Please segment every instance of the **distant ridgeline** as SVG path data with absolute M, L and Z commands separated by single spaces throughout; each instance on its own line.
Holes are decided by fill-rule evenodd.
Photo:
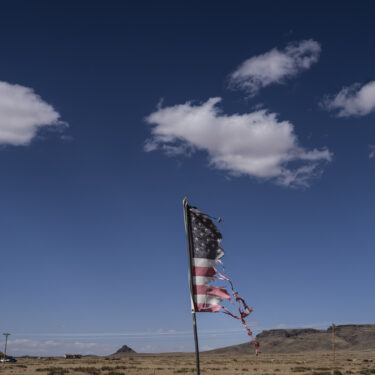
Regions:
M 330 351 L 332 347 L 332 329 L 331 327 L 326 330 L 320 330 L 308 328 L 304 329 L 276 329 L 264 331 L 260 333 L 256 336 L 256 340 L 260 342 L 260 350 L 264 353 L 294 353 L 308 351 Z M 368 324 L 364 325 L 341 325 L 335 326 L 335 346 L 336 350 L 371 350 L 375 349 L 375 324 Z M 235 345 L 209 351 L 210 353 L 215 354 L 249 353 L 251 348 L 248 342 L 243 344 Z

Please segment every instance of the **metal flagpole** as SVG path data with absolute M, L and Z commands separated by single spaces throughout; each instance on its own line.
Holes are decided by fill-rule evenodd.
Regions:
M 336 324 L 332 323 L 332 352 L 333 366 L 335 369 L 335 325 Z
M 193 294 L 194 296 L 193 289 L 192 261 L 193 250 L 192 247 L 192 237 L 190 225 L 189 214 L 187 206 L 188 204 L 188 200 L 186 196 L 183 201 L 184 217 L 187 240 L 188 261 L 189 265 L 189 280 L 190 288 L 191 304 L 191 308 L 193 320 L 193 326 L 195 346 L 196 360 L 196 365 L 197 375 L 200 375 L 200 370 L 199 349 L 197 329 L 196 314 L 194 305 Z

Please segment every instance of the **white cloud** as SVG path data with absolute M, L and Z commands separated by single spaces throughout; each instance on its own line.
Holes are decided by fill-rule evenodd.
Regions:
M 72 342 L 52 340 L 42 341 L 27 339 L 15 339 L 13 340 L 9 340 L 7 352 L 11 355 L 16 356 L 26 355 L 37 356 L 61 356 L 66 353 L 81 354 L 85 355 L 90 354 L 94 354 L 101 355 L 115 352 L 117 347 L 115 345 L 103 344 L 99 344 L 92 342 L 86 342 L 74 341 Z
M 369 150 L 369 158 L 372 159 L 375 157 L 375 145 L 370 145 L 368 146 Z
M 211 98 L 206 102 L 200 105 L 192 105 L 189 101 L 185 104 L 162 108 L 160 107 L 146 118 L 146 122 L 153 125 L 151 131 L 152 137 L 145 142 L 145 151 L 162 150 L 168 154 L 183 154 L 192 153 L 198 150 L 208 152 L 210 165 L 218 169 L 227 171 L 234 175 L 246 175 L 264 179 L 274 179 L 277 183 L 288 186 L 294 186 L 298 185 L 307 186 L 310 178 L 319 174 L 319 164 L 323 161 L 331 161 L 332 154 L 326 149 L 320 150 L 314 149 L 309 151 L 299 146 L 293 125 L 287 121 L 278 121 L 276 114 L 261 110 L 243 114 L 226 115 L 221 113 L 216 105 L 222 99 L 218 98 Z
M 201 350 L 206 351 L 212 350 L 215 349 L 213 346 L 207 345 L 203 345 L 201 348 Z
M 309 69 L 313 63 L 317 62 L 321 51 L 321 47 L 319 43 L 310 39 L 288 44 L 284 50 L 279 50 L 275 48 L 263 54 L 252 57 L 246 60 L 231 74 L 229 83 L 232 88 L 244 89 L 252 96 L 256 95 L 260 89 L 274 83 L 280 84 L 285 82 L 285 79 L 292 77 L 305 70 Z
M 331 110 L 337 110 L 337 117 L 364 116 L 375 111 L 375 81 L 370 82 L 361 86 L 358 82 L 348 87 L 344 87 L 338 94 L 331 96 L 326 96 L 321 104 L 324 109 Z
M 179 333 L 176 330 L 172 329 L 167 330 L 163 328 L 160 328 L 156 330 L 156 333 L 161 334 L 174 334 Z
M 67 126 L 59 120 L 60 114 L 50 105 L 45 102 L 30 88 L 19 85 L 0 81 L 0 144 L 15 145 L 25 145 L 29 144 L 36 134 L 39 128 L 52 125 L 58 128 Z

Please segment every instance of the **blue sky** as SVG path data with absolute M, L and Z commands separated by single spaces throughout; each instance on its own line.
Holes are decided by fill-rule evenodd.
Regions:
M 326 327 L 331 323 L 372 323 L 375 309 L 373 294 L 375 179 L 375 71 L 373 6 L 368 3 L 360 7 L 348 2 L 313 3 L 265 1 L 260 4 L 245 2 L 92 2 L 2 1 L 0 15 L 0 177 L 0 238 L 1 260 L 0 287 L 0 329 L 11 333 L 8 352 L 15 354 L 61 355 L 68 351 L 108 355 L 124 343 L 141 352 L 193 350 L 187 276 L 186 248 L 181 199 L 187 194 L 192 204 L 215 216 L 221 216 L 226 269 L 254 311 L 249 320 L 255 332 L 276 327 Z M 248 339 L 238 322 L 222 314 L 198 315 L 201 347 L 207 349 L 244 342 Z

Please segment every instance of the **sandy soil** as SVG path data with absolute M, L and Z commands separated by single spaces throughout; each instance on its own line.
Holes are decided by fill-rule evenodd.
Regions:
M 334 363 L 330 353 L 276 354 L 262 354 L 256 358 L 251 352 L 247 355 L 217 355 L 201 354 L 201 374 L 206 375 L 248 375 L 252 374 L 261 375 L 281 375 L 292 374 L 296 375 L 363 374 L 375 374 L 375 353 L 370 351 L 361 352 L 342 352 L 336 353 L 336 359 Z M 17 363 L 0 364 L 0 374 L 31 375 L 61 375 L 65 374 L 80 375 L 90 374 L 95 375 L 154 375 L 195 374 L 195 357 L 191 354 L 160 354 L 158 355 L 133 355 L 117 359 L 109 357 L 84 357 L 80 359 L 48 358 L 19 358 Z

